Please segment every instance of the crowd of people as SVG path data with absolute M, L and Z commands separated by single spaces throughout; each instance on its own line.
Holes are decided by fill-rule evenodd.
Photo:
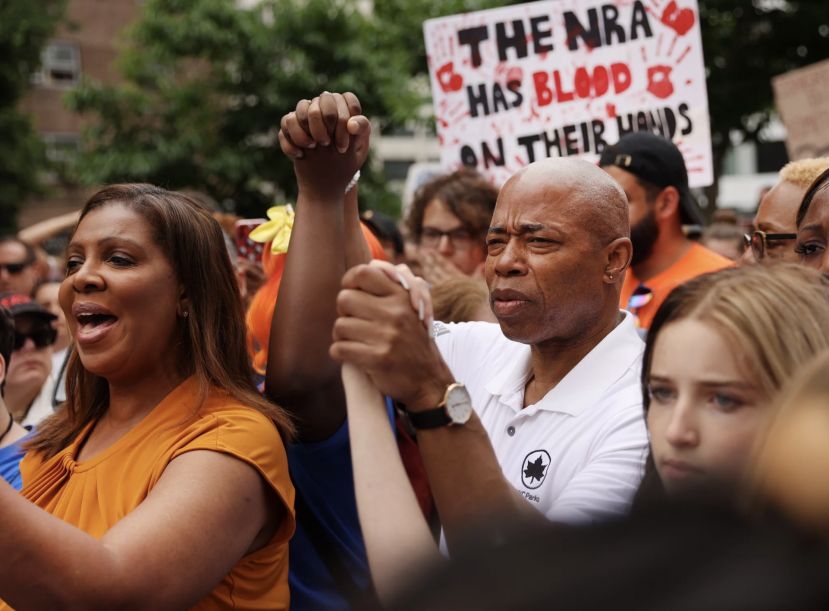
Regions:
M 825 608 L 829 501 L 824 466 L 829 464 L 829 252 L 829 158 L 792 161 L 762 199 L 748 233 L 723 217 L 695 239 L 689 228 L 707 224 L 690 189 L 684 159 L 674 143 L 652 133 L 630 133 L 602 152 L 599 164 L 559 157 L 529 164 L 497 188 L 470 168 L 439 176 L 421 185 L 401 226 L 381 214 L 359 211 L 359 172 L 368 155 L 372 129 L 356 96 L 324 92 L 282 117 L 280 147 L 293 162 L 298 190 L 295 208 L 275 207 L 249 238 L 264 245 L 259 265 L 237 249 L 232 223 L 201 196 L 139 183 L 105 186 L 59 227 L 72 226 L 60 273 L 42 253 L 35 229 L 0 238 L 0 471 L 0 501 L 8 525 L 0 539 L 0 608 L 277 609 L 405 609 L 602 608 L 628 600 L 646 608 Z

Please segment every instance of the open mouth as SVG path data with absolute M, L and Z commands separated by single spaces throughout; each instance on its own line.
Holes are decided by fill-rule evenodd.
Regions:
M 87 345 L 95 343 L 103 339 L 107 332 L 118 320 L 118 318 L 99 306 L 93 306 L 85 304 L 76 309 L 74 313 L 78 326 L 76 332 L 76 341 L 81 345 Z
M 105 324 L 114 322 L 117 318 L 115 316 L 106 314 L 79 314 L 77 319 L 81 327 L 85 328 L 89 327 L 94 328 Z

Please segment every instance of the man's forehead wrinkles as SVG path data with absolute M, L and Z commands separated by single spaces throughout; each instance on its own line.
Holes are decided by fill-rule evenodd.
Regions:
M 548 228 L 548 225 L 543 223 L 528 221 L 519 221 L 518 222 L 510 223 L 510 227 L 513 232 L 519 234 L 532 233 L 544 230 Z
M 527 233 L 533 233 L 541 231 L 550 230 L 562 231 L 565 227 L 567 223 L 551 222 L 540 222 L 519 219 L 517 220 L 507 220 L 507 222 L 494 224 L 489 228 L 488 233 L 495 234 L 502 234 L 511 233 L 520 235 Z

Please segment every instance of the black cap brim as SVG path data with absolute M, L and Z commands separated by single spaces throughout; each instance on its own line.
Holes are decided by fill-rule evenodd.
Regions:
M 705 221 L 703 212 L 693 195 L 688 187 L 679 187 L 681 221 L 683 225 L 696 225 L 705 226 Z

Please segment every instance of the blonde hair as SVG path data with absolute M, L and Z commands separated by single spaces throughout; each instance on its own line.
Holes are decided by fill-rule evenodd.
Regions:
M 755 503 L 761 507 L 767 502 L 782 510 L 804 526 L 822 531 L 824 535 L 829 535 L 829 486 L 824 475 L 829 464 L 829 352 L 823 352 L 788 383 L 779 398 L 773 421 L 755 456 L 750 480 Z
M 798 160 L 787 163 L 779 172 L 780 180 L 791 183 L 800 188 L 807 189 L 821 173 L 829 168 L 829 157 L 822 157 L 818 158 L 811 158 Z
M 766 266 L 750 266 L 728 269 L 698 277 L 676 288 L 665 301 L 654 318 L 647 340 L 642 376 L 645 389 L 649 378 L 653 346 L 660 331 L 665 325 L 681 319 L 692 318 L 713 324 L 727 337 L 758 386 L 770 398 L 807 362 L 820 352 L 829 349 L 829 279 L 815 270 L 790 263 L 778 263 Z M 646 409 L 649 400 L 645 391 Z
M 444 322 L 464 322 L 477 320 L 477 314 L 481 307 L 487 306 L 489 301 L 488 289 L 482 280 L 464 276 L 436 284 L 431 290 L 431 294 L 435 319 Z

